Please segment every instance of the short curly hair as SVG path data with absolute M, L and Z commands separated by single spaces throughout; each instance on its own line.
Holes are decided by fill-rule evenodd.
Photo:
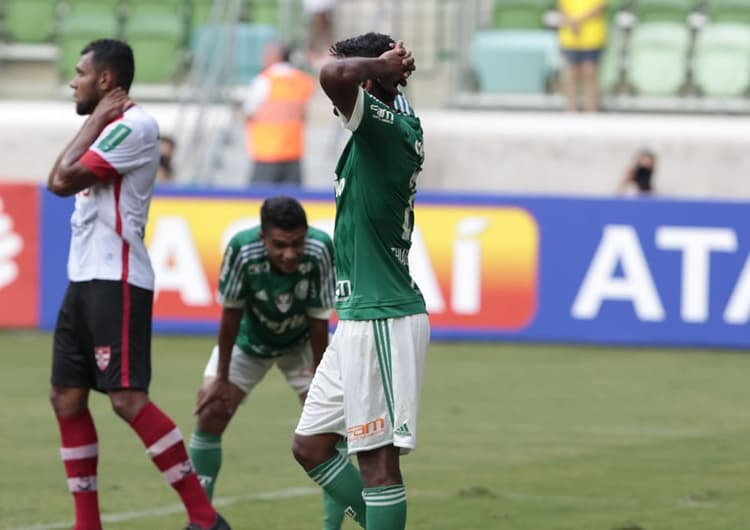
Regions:
M 339 41 L 332 45 L 329 53 L 337 58 L 362 57 L 373 58 L 378 57 L 387 51 L 391 49 L 391 45 L 395 42 L 393 38 L 388 35 L 372 32 Z

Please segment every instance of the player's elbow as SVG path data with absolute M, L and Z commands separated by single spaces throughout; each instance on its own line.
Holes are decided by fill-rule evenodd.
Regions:
M 54 172 L 48 180 L 47 189 L 54 194 L 60 197 L 66 197 L 75 194 L 75 190 L 69 185 L 68 181 L 59 171 Z

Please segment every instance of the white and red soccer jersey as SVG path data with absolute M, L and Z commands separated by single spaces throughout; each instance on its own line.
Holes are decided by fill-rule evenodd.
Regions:
M 119 118 L 108 124 L 87 152 L 81 157 L 80 162 L 100 179 L 97 183 L 76 195 L 75 209 L 71 219 L 72 235 L 68 266 L 68 273 L 70 281 L 109 280 L 121 280 L 142 288 L 154 290 L 154 275 L 144 242 L 145 228 L 159 161 L 158 128 L 156 121 L 138 106 L 132 106 Z

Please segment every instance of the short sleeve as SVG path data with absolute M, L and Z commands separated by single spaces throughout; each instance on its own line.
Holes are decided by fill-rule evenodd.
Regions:
M 311 272 L 310 279 L 311 284 L 308 293 L 307 305 L 308 307 L 307 314 L 314 318 L 328 318 L 335 305 L 335 272 L 332 241 L 327 235 L 323 235 L 319 238 L 308 237 L 306 244 L 306 250 L 313 258 L 314 267 Z
M 80 162 L 99 178 L 108 179 L 128 173 L 144 165 L 148 160 L 143 156 L 144 148 L 142 136 L 137 127 L 133 124 L 121 119 L 108 124 L 86 153 L 81 157 Z
M 373 140 L 386 142 L 400 138 L 397 121 L 400 116 L 397 111 L 359 87 L 356 101 L 349 121 L 342 117 L 345 127 L 353 133 L 355 139 L 359 138 L 369 141 Z
M 243 308 L 245 304 L 244 271 L 246 263 L 240 251 L 240 244 L 235 237 L 231 240 L 226 249 L 224 254 L 220 271 L 217 300 L 220 305 L 227 308 Z

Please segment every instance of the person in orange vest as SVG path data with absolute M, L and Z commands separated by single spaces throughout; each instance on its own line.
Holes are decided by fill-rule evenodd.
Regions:
M 250 185 L 288 184 L 302 185 L 302 173 L 301 164 L 304 148 L 304 130 L 306 106 L 314 90 L 313 78 L 290 64 L 289 59 L 292 48 L 277 42 L 267 45 L 264 56 L 264 69 L 250 84 L 249 91 L 243 105 L 243 111 L 246 118 L 246 143 L 252 166 L 250 180 Z

